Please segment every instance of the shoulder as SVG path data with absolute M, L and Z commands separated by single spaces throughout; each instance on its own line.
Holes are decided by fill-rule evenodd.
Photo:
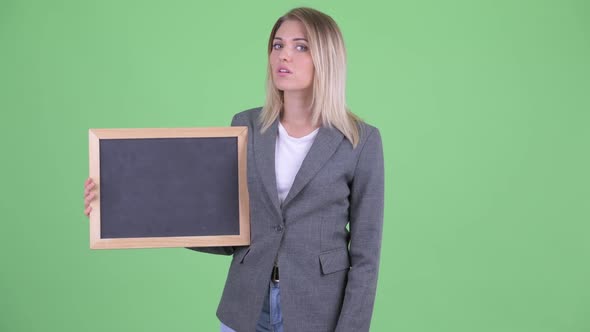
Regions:
M 357 176 L 366 177 L 369 173 L 382 178 L 384 171 L 384 156 L 383 145 L 380 131 L 376 126 L 363 122 L 359 124 L 359 130 L 360 138 L 359 143 L 356 148 L 356 156 L 355 179 Z
M 366 145 L 381 145 L 381 135 L 379 129 L 375 126 L 369 123 L 362 120 L 356 122 L 359 135 L 359 143 L 357 147 L 359 151 L 362 151 Z
M 257 120 L 262 109 L 261 105 L 260 107 L 251 108 L 234 114 L 232 121 L 232 125 L 239 126 L 253 126 Z

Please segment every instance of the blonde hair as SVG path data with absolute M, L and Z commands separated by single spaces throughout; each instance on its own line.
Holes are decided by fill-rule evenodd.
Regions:
M 335 21 L 329 16 L 317 10 L 305 7 L 299 7 L 291 10 L 277 20 L 272 29 L 268 43 L 268 52 L 269 58 L 273 48 L 273 41 L 276 33 L 282 23 L 288 20 L 296 20 L 302 23 L 306 32 L 312 59 L 315 68 L 313 81 L 311 109 L 312 113 L 312 123 L 316 125 L 321 122 L 322 126 L 335 127 L 356 147 L 360 139 L 358 123 L 363 122 L 359 117 L 350 111 L 345 102 L 346 74 L 346 52 L 341 32 Z M 267 130 L 280 114 L 283 108 L 283 91 L 277 89 L 273 82 L 270 60 L 267 66 L 266 93 L 266 99 L 259 118 L 262 133 Z

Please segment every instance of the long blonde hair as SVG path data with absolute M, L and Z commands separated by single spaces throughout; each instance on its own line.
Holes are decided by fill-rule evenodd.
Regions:
M 350 111 L 346 104 L 345 98 L 346 78 L 346 52 L 341 32 L 335 21 L 329 16 L 312 8 L 300 7 L 291 10 L 277 20 L 272 29 L 268 43 L 268 52 L 269 58 L 273 48 L 273 42 L 275 35 L 281 24 L 287 20 L 296 20 L 302 23 L 305 29 L 315 70 L 313 80 L 311 109 L 312 113 L 312 123 L 316 125 L 321 122 L 322 126 L 335 127 L 356 147 L 360 139 L 358 123 L 363 122 L 359 117 Z M 273 82 L 270 60 L 267 66 L 266 93 L 266 100 L 259 118 L 262 132 L 266 131 L 279 115 L 283 107 L 283 91 L 277 89 Z

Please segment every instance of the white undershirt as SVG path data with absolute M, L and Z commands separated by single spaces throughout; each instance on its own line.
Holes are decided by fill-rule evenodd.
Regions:
M 298 138 L 289 136 L 286 130 L 279 120 L 278 132 L 275 149 L 275 168 L 277 188 L 280 203 L 282 204 L 288 193 L 292 185 L 296 175 L 318 132 L 319 128 L 305 136 Z

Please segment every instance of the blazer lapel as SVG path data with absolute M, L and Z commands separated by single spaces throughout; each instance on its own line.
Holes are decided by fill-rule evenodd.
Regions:
M 262 134 L 258 137 L 259 141 L 254 144 L 254 150 L 259 173 L 273 206 L 279 217 L 282 217 L 282 213 L 279 204 L 278 194 L 276 182 L 275 163 L 275 149 L 278 127 L 278 116 L 270 127 Z M 256 126 L 256 134 L 259 134 L 260 127 Z
M 303 162 L 285 199 L 282 204 L 281 209 L 288 205 L 322 167 L 331 157 L 338 147 L 344 136 L 339 130 L 334 127 L 330 128 L 321 126 Z
M 282 210 L 304 187 L 330 158 L 333 154 L 342 140 L 344 136 L 339 130 L 334 127 L 330 128 L 321 126 L 306 156 L 282 205 L 279 202 L 276 182 L 275 161 L 275 152 L 279 118 L 277 117 L 265 133 L 259 136 L 259 140 L 254 147 L 257 165 L 262 181 L 271 200 L 272 204 L 278 215 L 282 217 Z

